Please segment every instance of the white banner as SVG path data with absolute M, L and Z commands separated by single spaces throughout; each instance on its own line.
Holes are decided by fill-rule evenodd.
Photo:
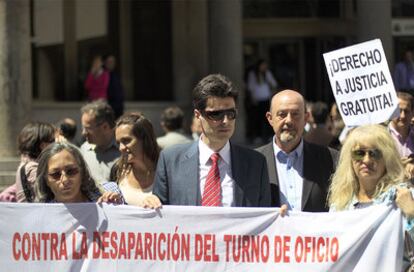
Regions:
M 331 88 L 335 97 L 338 108 L 344 121 L 347 126 L 356 126 L 368 124 L 377 124 L 389 120 L 393 115 L 398 113 L 398 100 L 383 48 L 380 39 L 370 41 L 351 46 L 327 53 L 323 54 L 327 71 L 329 76 Z
M 222 208 L 166 206 L 159 211 L 146 210 L 130 206 L 114 206 L 90 204 L 23 204 L 1 203 L 0 208 L 0 266 L 2 271 L 60 271 L 238 271 L 373 271 L 377 272 L 401 271 L 403 247 L 402 216 L 400 211 L 390 206 L 377 206 L 360 210 L 334 213 L 307 213 L 291 212 L 288 216 L 281 218 L 275 208 Z

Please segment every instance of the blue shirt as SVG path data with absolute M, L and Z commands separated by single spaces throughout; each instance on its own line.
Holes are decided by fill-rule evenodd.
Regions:
M 276 144 L 273 138 L 273 145 L 275 154 L 276 162 L 276 167 L 278 176 L 280 192 L 280 201 L 281 205 L 286 204 L 289 210 L 301 211 L 302 209 L 303 174 L 303 140 L 301 140 L 298 146 L 291 153 L 286 153 L 279 148 Z

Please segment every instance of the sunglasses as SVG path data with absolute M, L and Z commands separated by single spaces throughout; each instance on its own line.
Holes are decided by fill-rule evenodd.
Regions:
M 73 177 L 79 173 L 79 168 L 77 167 L 68 167 L 68 168 L 60 170 L 57 170 L 53 172 L 49 173 L 48 174 L 48 175 L 51 179 L 55 181 L 60 180 L 63 174 L 64 173 L 66 177 L 70 178 Z
M 202 111 L 202 115 L 203 115 L 208 119 L 209 119 L 213 121 L 222 121 L 226 115 L 229 120 L 234 120 L 237 116 L 237 111 L 235 108 L 231 108 L 231 109 L 222 110 L 212 111 Z
M 351 155 L 353 160 L 358 161 L 362 161 L 366 155 L 367 153 L 369 157 L 377 161 L 381 159 L 382 158 L 382 154 L 380 150 L 376 149 L 368 149 L 366 150 L 362 149 L 353 150 Z

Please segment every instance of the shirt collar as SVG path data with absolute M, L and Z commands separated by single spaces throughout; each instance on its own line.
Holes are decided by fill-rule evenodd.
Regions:
M 393 122 L 390 122 L 388 128 L 389 126 L 389 129 L 391 133 L 392 134 L 399 139 L 403 138 L 402 137 L 400 133 L 395 129 L 393 124 L 391 123 Z M 408 135 L 410 136 L 414 134 L 414 130 L 413 126 L 410 125 L 409 133 Z
M 390 122 L 389 127 L 389 129 L 392 135 L 393 134 L 395 137 L 400 138 L 401 138 L 401 136 L 399 132 L 395 129 L 392 123 L 393 122 Z
M 104 148 L 99 148 L 100 151 L 105 151 L 111 149 L 109 148 L 114 148 L 118 149 L 119 146 L 118 145 L 115 138 L 113 138 L 109 144 Z M 95 144 L 92 144 L 86 141 L 87 147 L 88 150 L 93 151 L 98 148 L 97 147 Z
M 211 155 L 216 152 L 214 151 L 207 146 L 200 138 L 198 141 L 199 152 L 200 164 L 205 166 L 208 162 L 211 156 Z M 218 152 L 220 156 L 224 162 L 229 165 L 230 163 L 230 145 L 229 141 L 227 141 L 223 148 Z
M 272 142 L 273 140 L 273 146 L 276 158 L 278 154 L 281 153 L 286 156 L 292 155 L 298 158 L 302 156 L 303 150 L 303 140 L 302 138 L 298 146 L 293 150 L 289 153 L 287 153 L 280 149 L 278 145 L 276 144 L 275 139 L 276 136 L 274 136 Z

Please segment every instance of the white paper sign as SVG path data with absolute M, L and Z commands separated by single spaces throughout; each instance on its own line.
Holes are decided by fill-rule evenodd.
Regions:
M 0 263 L 1 271 L 13 272 L 76 271 L 216 271 L 283 271 L 378 272 L 401 271 L 403 249 L 402 212 L 392 206 L 379 205 L 359 210 L 331 213 L 309 213 L 293 212 L 281 219 L 277 208 L 228 208 L 206 207 L 164 206 L 160 211 L 146 210 L 130 206 L 116 206 L 89 204 L 24 204 L 0 203 Z
M 331 87 L 339 110 L 344 121 L 347 126 L 356 126 L 368 124 L 375 124 L 387 121 L 398 111 L 398 100 L 383 48 L 380 39 L 370 41 L 351 46 L 327 53 L 323 54 L 327 71 L 329 76 Z

